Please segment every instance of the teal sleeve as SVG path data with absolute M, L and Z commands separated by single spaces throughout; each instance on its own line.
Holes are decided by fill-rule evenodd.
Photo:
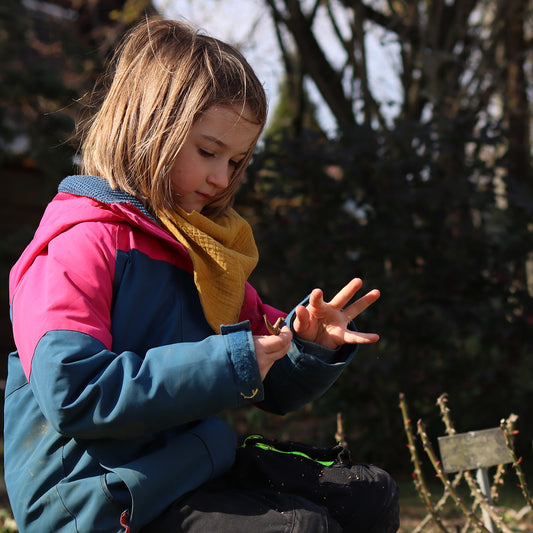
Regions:
M 178 343 L 149 349 L 143 357 L 133 352 L 115 353 L 107 349 L 97 340 L 86 334 L 70 331 L 50 331 L 39 341 L 33 361 L 30 384 L 44 414 L 59 433 L 78 438 L 124 438 L 169 428 L 215 415 L 225 409 L 263 400 L 263 389 L 253 347 L 253 340 L 248 322 L 244 322 L 224 329 L 222 334 L 208 337 L 202 341 Z

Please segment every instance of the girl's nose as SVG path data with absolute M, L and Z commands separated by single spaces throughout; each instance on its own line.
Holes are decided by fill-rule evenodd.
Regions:
M 217 169 L 213 170 L 209 175 L 207 179 L 208 183 L 220 189 L 225 189 L 229 184 L 230 179 L 232 170 L 230 166 L 220 165 Z

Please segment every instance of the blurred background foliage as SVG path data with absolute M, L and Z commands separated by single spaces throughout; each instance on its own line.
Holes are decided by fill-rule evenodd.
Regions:
M 342 411 L 348 439 L 358 459 L 377 462 L 396 472 L 410 470 L 397 396 L 404 391 L 413 414 L 424 419 L 430 433 L 443 435 L 434 401 L 447 391 L 458 432 L 493 427 L 512 412 L 519 415 L 518 453 L 530 457 L 533 432 L 533 191 L 530 138 L 533 88 L 532 5 L 530 0 L 276 1 L 263 1 L 274 22 L 285 69 L 277 105 L 239 193 L 237 207 L 253 225 L 262 260 L 251 278 L 265 300 L 287 311 L 317 285 L 330 297 L 355 275 L 364 279 L 366 289 L 379 287 L 383 297 L 357 321 L 360 330 L 380 332 L 379 344 L 362 347 L 356 360 L 334 388 L 300 415 L 298 431 L 324 445 L 332 439 L 335 413 Z M 156 11 L 149 1 L 3 1 L 0 7 L 0 167 L 7 203 L 2 212 L 1 280 L 5 309 L 0 328 L 0 344 L 5 358 L 12 347 L 8 311 L 7 280 L 9 270 L 30 238 L 61 177 L 76 170 L 75 123 L 85 110 L 83 104 L 117 39 L 130 24 Z M 365 33 L 378 30 L 398 48 L 401 99 L 393 105 L 377 101 L 369 82 Z M 329 59 L 315 27 L 318 16 L 329 21 L 340 51 L 335 64 Z M 324 132 L 308 92 L 317 91 L 336 125 Z M 247 423 L 260 430 L 266 419 L 260 414 L 245 414 Z

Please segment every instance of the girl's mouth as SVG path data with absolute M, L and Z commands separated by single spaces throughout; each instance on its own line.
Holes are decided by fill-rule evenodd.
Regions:
M 204 201 L 210 201 L 213 197 L 212 195 L 206 194 L 205 193 L 197 192 L 197 195 Z

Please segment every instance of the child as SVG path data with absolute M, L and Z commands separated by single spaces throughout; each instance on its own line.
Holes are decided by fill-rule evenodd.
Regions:
M 318 288 L 289 314 L 279 335 L 269 335 L 263 315 L 273 324 L 282 313 L 262 303 L 254 289 L 246 281 L 259 258 L 250 228 L 231 207 L 235 192 L 267 118 L 264 90 L 245 59 L 233 48 L 178 21 L 151 20 L 129 32 L 116 56 L 113 82 L 85 136 L 82 151 L 83 176 L 66 177 L 44 215 L 34 238 L 14 267 L 10 277 L 10 308 L 17 351 L 10 355 L 5 405 L 5 479 L 14 515 L 21 532 L 130 532 L 286 531 L 342 531 L 324 508 L 298 496 L 259 491 L 217 489 L 217 480 L 233 466 L 237 436 L 216 414 L 226 409 L 252 403 L 279 414 L 300 408 L 329 388 L 352 358 L 356 345 L 377 342 L 377 334 L 357 332 L 348 324 L 379 297 L 377 289 L 348 304 L 363 283 L 355 278 L 327 304 Z M 367 512 L 379 531 L 395 531 L 397 526 L 379 525 L 383 515 L 394 514 L 395 486 L 383 471 L 367 470 L 392 489 Z

